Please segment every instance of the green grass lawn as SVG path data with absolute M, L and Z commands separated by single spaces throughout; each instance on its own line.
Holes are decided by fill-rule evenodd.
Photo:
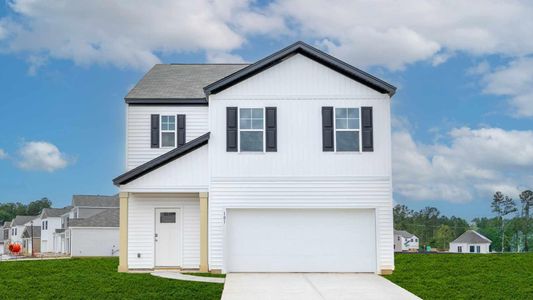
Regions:
M 417 254 L 399 254 L 395 256 L 396 269 L 393 274 L 385 277 L 424 299 L 533 299 L 533 253 L 527 254 L 431 254 L 427 255 Z
M 0 299 L 216 299 L 220 299 L 224 284 L 181 281 L 156 277 L 149 274 L 130 274 L 117 272 L 118 258 L 85 258 L 78 259 L 8 262 L 0 262 Z

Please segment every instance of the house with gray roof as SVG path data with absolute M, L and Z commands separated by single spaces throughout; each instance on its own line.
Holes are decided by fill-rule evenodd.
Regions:
M 22 235 L 24 231 L 26 224 L 30 224 L 31 222 L 36 220 L 39 219 L 39 216 L 17 215 L 11 222 L 10 229 L 10 233 L 9 242 L 12 243 L 21 243 L 22 245 Z
M 55 245 L 54 236 L 56 229 L 60 229 L 61 225 L 62 215 L 69 213 L 72 208 L 71 206 L 61 208 L 44 208 L 41 213 L 40 217 L 41 221 L 41 234 L 40 247 L 41 253 L 52 253 L 56 247 L 59 247 L 59 245 Z
M 449 247 L 449 252 L 454 253 L 489 253 L 490 251 L 491 240 L 474 230 L 468 230 L 452 241 Z
M 41 226 L 30 225 L 29 226 L 25 226 L 24 230 L 22 234 L 22 244 L 23 254 L 27 256 L 31 256 L 41 252 Z
M 118 225 L 119 221 L 118 217 L 119 201 L 118 195 L 111 196 L 103 195 L 73 195 L 70 208 L 60 216 L 59 226 L 53 229 L 53 234 L 54 252 L 74 256 L 108 256 L 117 255 L 118 251 L 118 244 L 119 232 Z M 44 224 L 48 226 L 51 224 Z
M 405 251 L 414 252 L 418 251 L 419 247 L 419 241 L 418 237 L 404 230 L 394 230 L 394 251 L 397 252 L 403 252 Z

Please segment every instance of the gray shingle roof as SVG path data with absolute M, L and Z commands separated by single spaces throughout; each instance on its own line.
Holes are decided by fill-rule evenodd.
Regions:
M 72 202 L 72 206 L 77 207 L 119 207 L 119 199 L 118 195 L 109 196 L 99 195 L 73 195 Z
M 72 207 L 68 206 L 70 207 L 60 208 L 44 208 L 42 212 L 41 218 L 43 219 L 49 217 L 59 217 L 72 209 Z
M 190 99 L 196 99 L 205 98 L 204 87 L 229 75 L 247 66 L 247 64 L 157 64 L 143 77 L 127 95 L 125 99 Z
M 69 227 L 119 227 L 119 208 L 110 208 L 88 218 L 80 219 L 71 219 L 69 222 Z
M 34 219 L 38 218 L 38 216 L 29 216 L 19 215 L 15 217 L 16 218 L 12 220 L 12 226 L 16 226 L 23 225 L 28 222 Z
M 491 243 L 492 241 L 487 238 L 476 231 L 472 230 L 468 230 L 465 232 L 452 242 L 453 243 L 465 243 L 476 244 L 487 243 Z
M 399 235 L 405 238 L 410 238 L 416 236 L 406 231 L 402 230 L 394 230 L 394 235 Z

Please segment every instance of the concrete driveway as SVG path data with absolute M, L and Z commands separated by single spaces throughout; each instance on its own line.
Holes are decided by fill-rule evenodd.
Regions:
M 231 273 L 227 275 L 222 297 L 222 300 L 247 300 L 251 299 L 258 300 L 266 299 L 271 300 L 292 300 L 303 299 L 308 300 L 339 299 L 343 300 L 354 299 L 421 299 L 386 279 L 374 274 L 348 273 Z

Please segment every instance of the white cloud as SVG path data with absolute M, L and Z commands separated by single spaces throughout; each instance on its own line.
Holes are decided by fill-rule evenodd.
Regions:
M 0 160 L 5 159 L 9 158 L 8 157 L 8 155 L 6 151 L 0 148 Z
M 393 134 L 393 168 L 395 192 L 409 198 L 422 200 L 435 199 L 445 200 L 453 202 L 466 202 L 477 196 L 488 196 L 498 190 L 515 196 L 520 186 L 533 186 L 533 178 L 530 173 L 533 168 L 533 131 L 504 130 L 499 128 L 488 128 L 472 129 L 467 127 L 451 129 L 448 133 L 448 143 L 421 144 L 415 142 L 409 130 L 404 127 L 399 127 Z
M 216 52 L 208 51 L 207 54 L 207 62 L 212 63 L 244 63 L 244 61 L 242 57 L 230 53 L 224 52 Z
M 474 55 L 503 54 L 509 57 L 516 57 L 533 53 L 533 39 L 527 39 L 533 26 L 533 3 L 525 1 L 488 1 L 482 0 L 458 1 L 383 0 L 379 1 L 357 0 L 330 1 L 326 0 L 286 0 L 263 4 L 252 0 L 196 1 L 179 0 L 143 1 L 139 0 L 112 2 L 103 0 L 79 1 L 11 0 L 8 6 L 17 14 L 16 18 L 3 18 L 0 22 L 7 50 L 17 52 L 21 51 L 63 59 L 69 59 L 81 65 L 97 63 L 145 69 L 160 61 L 158 54 L 198 51 L 209 53 L 229 53 L 242 47 L 251 36 L 266 35 L 275 39 L 282 36 L 311 40 L 334 54 L 359 66 L 379 65 L 396 71 L 418 61 L 427 61 L 437 65 L 445 61 L 457 51 Z
M 35 170 L 52 172 L 64 168 L 68 166 L 70 162 L 66 155 L 60 151 L 56 146 L 50 143 L 41 141 L 31 141 L 23 144 L 19 151 L 19 159 L 17 163 L 19 168 L 27 170 Z
M 409 0 L 404 1 L 386 0 L 377 1 L 359 0 L 343 0 L 334 2 L 326 0 L 286 0 L 277 2 L 269 8 L 277 14 L 284 16 L 288 23 L 293 24 L 292 29 L 305 38 L 318 40 L 335 55 L 361 66 L 378 65 L 398 70 L 413 62 L 427 60 L 437 64 L 456 51 L 469 53 L 473 55 L 502 54 L 509 56 L 518 56 L 533 53 L 533 39 L 523 38 L 530 35 L 530 28 L 533 28 L 533 3 L 525 1 L 487 1 L 483 0 L 461 1 L 431 1 Z
M 513 61 L 508 65 L 490 72 L 487 69 L 482 81 L 485 85 L 484 92 L 490 94 L 499 95 L 509 97 L 509 103 L 511 106 L 511 112 L 517 117 L 533 117 L 533 57 L 525 57 Z

